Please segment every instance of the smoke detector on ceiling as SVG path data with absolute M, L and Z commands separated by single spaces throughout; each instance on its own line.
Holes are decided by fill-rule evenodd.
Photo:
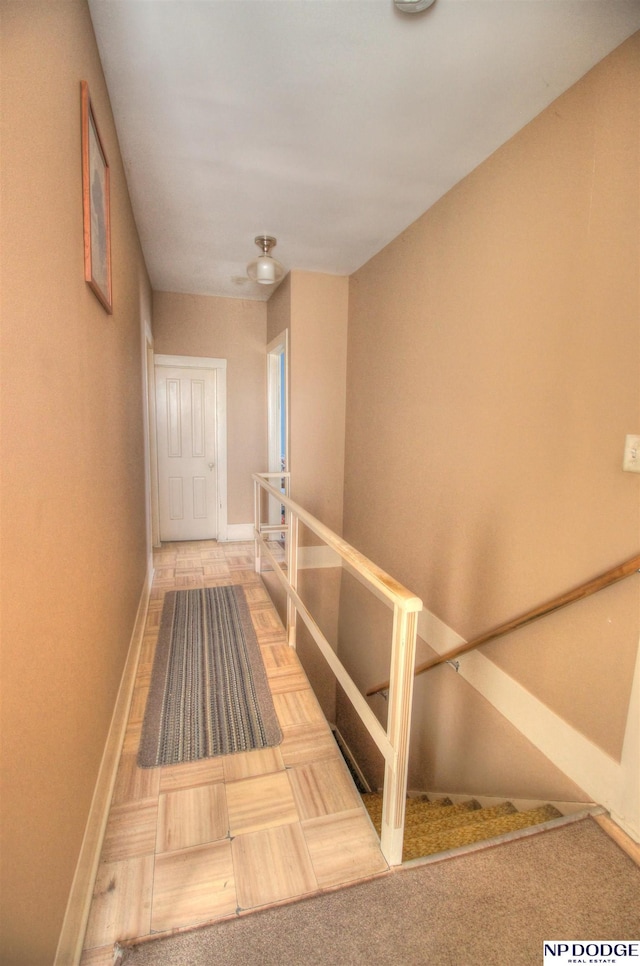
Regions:
M 405 13 L 417 13 L 429 8 L 436 0 L 394 0 L 394 4 L 397 9 Z

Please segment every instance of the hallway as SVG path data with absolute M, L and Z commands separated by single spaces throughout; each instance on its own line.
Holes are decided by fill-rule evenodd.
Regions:
M 155 574 L 134 692 L 85 939 L 82 966 L 111 966 L 114 942 L 174 931 L 318 892 L 384 872 L 387 868 L 372 826 L 294 650 L 287 646 L 284 630 L 262 582 L 253 569 L 253 543 L 223 544 L 209 542 L 165 544 L 154 554 Z M 167 590 L 230 584 L 243 585 L 262 654 L 283 736 L 280 747 L 154 769 L 139 769 L 136 760 L 164 597 Z

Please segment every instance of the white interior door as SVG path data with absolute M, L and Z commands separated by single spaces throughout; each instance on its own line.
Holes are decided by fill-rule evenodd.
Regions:
M 215 539 L 220 536 L 220 513 L 219 473 L 220 442 L 217 430 L 220 418 L 218 411 L 220 368 L 169 365 L 167 356 L 159 365 L 156 357 L 156 392 L 159 512 L 160 540 L 165 541 Z

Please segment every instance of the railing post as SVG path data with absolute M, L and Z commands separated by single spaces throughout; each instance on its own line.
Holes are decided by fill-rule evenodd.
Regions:
M 290 509 L 288 510 L 289 522 L 287 533 L 287 558 L 288 580 L 293 590 L 297 590 L 298 584 L 298 543 L 299 523 L 297 515 Z M 290 596 L 287 596 L 287 636 L 289 646 L 296 648 L 297 609 Z
M 286 510 L 286 572 L 266 544 L 262 545 L 261 504 L 256 496 L 256 532 L 262 554 L 272 563 L 287 595 L 287 638 L 289 645 L 295 648 L 298 616 L 302 619 L 385 759 L 385 776 L 380 849 L 390 866 L 400 865 L 402 861 L 410 731 L 416 643 L 417 615 L 423 603 L 289 498 L 288 473 L 282 500 Z M 386 731 L 366 703 L 364 698 L 298 594 L 299 525 L 301 521 L 343 559 L 374 593 L 379 593 L 394 609 L 390 671 L 388 720 Z M 266 474 L 255 477 L 261 495 L 263 486 L 270 497 L 279 498 L 281 493 L 266 479 L 280 474 Z M 280 527 L 266 526 L 265 531 L 273 532 Z
M 381 851 L 391 867 L 402 863 L 405 809 L 408 773 L 408 761 L 416 643 L 417 614 L 405 611 L 396 604 L 394 610 L 387 733 L 395 752 L 394 766 L 387 763 L 385 767 L 381 837 Z
M 259 575 L 261 571 L 260 539 L 259 538 L 261 526 L 261 488 L 259 482 L 254 479 L 254 564 L 255 570 Z

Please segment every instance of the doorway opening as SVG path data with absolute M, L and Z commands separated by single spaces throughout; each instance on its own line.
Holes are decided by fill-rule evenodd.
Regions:
M 288 372 L 289 365 L 288 352 L 288 329 L 267 345 L 268 436 L 268 473 L 289 472 L 289 437 Z M 278 505 L 274 498 L 269 500 L 269 525 L 284 523 L 284 506 Z M 285 493 L 285 480 L 272 480 L 273 485 Z

